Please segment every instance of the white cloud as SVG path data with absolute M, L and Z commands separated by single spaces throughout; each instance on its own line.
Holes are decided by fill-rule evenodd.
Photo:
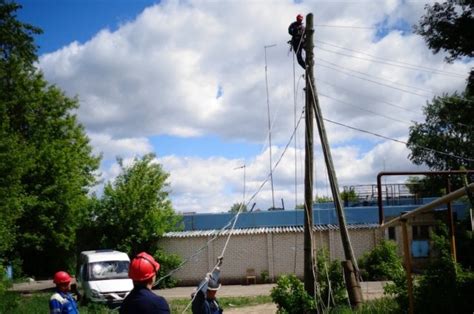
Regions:
M 287 28 L 297 13 L 314 12 L 316 48 L 316 79 L 321 107 L 325 118 L 386 136 L 406 139 L 410 120 L 421 120 L 421 107 L 436 94 L 463 89 L 465 82 L 463 76 L 474 65 L 474 61 L 445 64 L 442 54 L 434 56 L 419 36 L 395 30 L 378 39 L 374 26 L 384 22 L 389 29 L 402 20 L 412 26 L 423 13 L 423 3 L 391 0 L 354 2 L 309 1 L 297 4 L 289 1 L 248 1 L 222 1 L 189 0 L 184 2 L 166 1 L 146 9 L 134 20 L 122 25 L 115 31 L 105 29 L 83 44 L 74 42 L 53 53 L 41 56 L 40 65 L 46 78 L 80 99 L 79 118 L 86 128 L 96 151 L 104 153 L 105 159 L 109 160 L 118 155 L 127 158 L 153 151 L 150 136 L 167 135 L 190 138 L 206 135 L 258 144 L 266 137 L 267 121 L 264 52 L 263 46 L 275 43 L 276 47 L 267 50 L 269 95 L 273 125 L 274 155 L 281 151 L 293 129 L 293 81 L 292 56 L 288 55 Z M 179 210 L 221 211 L 240 199 L 241 176 L 234 168 L 242 165 L 244 159 L 210 158 L 165 156 L 159 159 L 170 172 L 175 205 Z M 330 142 L 334 145 L 333 156 L 341 185 L 373 182 L 377 172 L 383 169 L 383 160 L 387 169 L 413 169 L 407 158 L 408 152 L 402 145 L 390 142 L 380 142 L 380 138 L 326 122 Z M 275 174 L 275 189 L 278 198 L 290 198 L 295 188 L 290 186 L 294 179 L 294 158 L 285 158 Z M 248 187 L 256 189 L 268 170 L 268 150 L 247 161 Z M 272 196 L 267 184 L 258 201 L 268 206 Z M 434 74 L 426 69 L 436 69 L 457 73 L 462 77 Z M 299 85 L 297 107 L 299 113 L 303 105 L 301 80 Z M 117 173 L 114 167 L 103 170 L 104 178 L 111 178 Z M 376 145 L 369 149 L 361 147 L 361 143 Z M 297 65 L 296 79 L 303 72 Z M 298 139 L 302 144 L 303 133 L 300 129 Z M 337 26 L 359 26 L 363 28 L 342 28 Z M 216 97 L 220 87 L 222 91 L 221 97 Z M 389 60 L 399 62 L 396 67 Z M 289 155 L 296 153 L 290 148 Z

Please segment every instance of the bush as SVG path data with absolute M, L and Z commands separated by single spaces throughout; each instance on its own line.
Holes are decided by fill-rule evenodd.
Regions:
M 362 271 L 362 276 L 367 280 L 393 280 L 403 274 L 403 268 L 401 259 L 398 255 L 397 250 L 397 244 L 392 241 L 384 240 L 371 251 L 364 254 L 359 261 L 359 266 Z
M 282 275 L 277 282 L 277 286 L 271 289 L 271 295 L 273 302 L 278 305 L 278 313 L 299 314 L 308 313 L 315 309 L 316 307 L 315 303 L 311 296 L 309 296 L 305 290 L 302 282 L 294 275 Z
M 346 289 L 343 274 L 343 270 L 340 261 L 335 260 L 331 262 L 329 260 L 329 252 L 325 249 L 319 249 L 316 256 L 318 273 L 319 274 L 318 279 L 320 299 L 328 307 L 332 307 L 343 304 L 347 304 Z
M 167 253 L 162 250 L 157 250 L 154 255 L 155 259 L 160 263 L 160 268 L 159 272 L 158 279 L 163 277 L 167 275 L 171 271 L 175 269 L 179 266 L 181 262 L 181 258 L 175 254 L 171 254 Z M 175 287 L 178 281 L 171 276 L 169 276 L 160 281 L 157 287 L 161 289 L 166 288 L 170 288 Z
M 450 246 L 447 235 L 448 235 L 447 228 L 441 224 L 436 234 L 432 234 L 434 248 L 437 253 L 437 258 L 428 265 L 427 269 L 421 277 L 415 290 L 415 311 L 418 313 L 472 313 L 474 309 L 474 302 L 472 298 L 474 287 L 474 273 L 470 272 L 464 271 L 461 266 L 453 261 L 450 254 Z
M 437 257 L 428 266 L 424 273 L 417 278 L 414 282 L 414 291 L 415 313 L 472 313 L 474 310 L 474 302 L 472 298 L 474 294 L 474 273 L 463 270 L 461 266 L 453 261 L 450 254 L 449 242 L 447 239 L 447 228 L 441 224 L 436 234 L 432 234 L 433 247 Z M 384 287 L 385 293 L 394 295 L 400 309 L 408 310 L 408 299 L 405 274 L 395 276 L 392 284 L 388 284 Z

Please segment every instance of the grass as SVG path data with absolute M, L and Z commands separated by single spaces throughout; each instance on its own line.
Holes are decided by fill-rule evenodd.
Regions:
M 15 292 L 7 292 L 0 297 L 0 314 L 7 313 L 21 314 L 40 313 L 48 313 L 48 308 L 50 293 L 40 293 L 27 296 L 23 296 Z M 349 306 L 343 306 L 332 309 L 330 313 L 335 314 L 379 314 L 401 313 L 397 304 L 392 298 L 385 297 L 380 299 L 365 302 L 361 308 L 353 312 Z M 270 296 L 257 296 L 253 297 L 225 297 L 219 298 L 219 302 L 224 310 L 234 308 L 238 308 L 255 305 L 273 303 Z M 105 314 L 118 313 L 118 311 L 109 309 L 105 306 L 97 304 L 91 304 L 87 306 L 79 306 L 80 314 Z M 169 304 L 171 309 L 171 313 L 182 313 L 190 301 L 190 298 L 170 299 Z M 191 313 L 191 309 L 189 308 L 185 313 Z
M 40 293 L 26 296 L 23 296 L 15 292 L 7 292 L 0 297 L 0 314 L 7 313 L 23 314 L 38 313 L 48 313 L 49 309 L 48 305 L 51 294 Z M 227 297 L 219 298 L 219 302 L 224 309 L 236 308 L 268 303 L 272 303 L 271 297 L 267 296 L 258 296 L 254 297 Z M 118 310 L 112 310 L 103 305 L 95 304 L 91 304 L 87 306 L 80 306 L 79 310 L 81 314 L 99 314 L 118 313 Z M 180 299 L 174 299 L 169 301 L 171 313 L 181 313 L 186 307 L 191 300 L 188 298 L 184 298 Z M 190 307 L 185 313 L 191 313 Z
M 361 314 L 393 314 L 402 312 L 394 299 L 389 297 L 385 297 L 378 299 L 364 302 L 362 306 L 358 309 L 354 311 L 348 306 L 338 307 L 330 311 L 333 314 L 354 314 L 352 313 Z

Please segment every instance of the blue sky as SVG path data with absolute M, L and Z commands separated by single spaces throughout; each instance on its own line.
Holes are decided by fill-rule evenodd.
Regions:
M 40 47 L 39 52 L 41 54 L 55 51 L 68 44 L 73 41 L 77 41 L 83 43 L 87 41 L 101 29 L 106 28 L 112 30 L 116 30 L 118 26 L 134 19 L 144 8 L 157 2 L 153 0 L 19 0 L 18 3 L 22 5 L 23 9 L 19 12 L 19 16 L 22 20 L 39 27 L 43 29 L 44 34 L 37 37 L 37 43 Z
M 297 142 L 288 144 L 297 118 L 304 105 L 300 67 L 293 68 L 293 57 L 288 52 L 287 28 L 298 13 L 314 13 L 316 29 L 316 81 L 324 118 L 399 140 L 406 140 L 410 121 L 421 121 L 421 107 L 435 94 L 463 89 L 465 74 L 474 65 L 472 61 L 445 64 L 442 54 L 432 55 L 421 38 L 411 33 L 411 27 L 423 13 L 424 2 L 419 1 L 298 1 L 294 3 L 286 1 L 224 1 L 198 0 L 157 2 L 144 0 L 22 0 L 21 20 L 43 28 L 44 34 L 37 37 L 40 56 L 39 65 L 48 80 L 79 100 L 78 118 L 85 127 L 95 152 L 104 155 L 99 178 L 103 181 L 113 180 L 120 170 L 114 159 L 120 155 L 128 165 L 136 157 L 152 152 L 157 153 L 157 159 L 170 174 L 171 197 L 176 211 L 213 212 L 224 211 L 242 200 L 244 182 L 247 196 L 255 192 L 269 174 L 268 122 L 265 78 L 264 45 L 277 44 L 267 51 L 269 99 L 271 110 L 273 164 L 281 160 L 273 175 L 276 203 L 283 197 L 288 209 L 302 199 L 304 136 L 302 124 L 296 132 Z M 326 123 L 340 185 L 371 184 L 380 170 L 418 170 L 407 158 L 408 152 L 404 145 L 333 124 Z M 315 138 L 316 176 L 315 194 L 324 195 L 329 189 L 317 134 Z M 250 203 L 256 202 L 259 208 L 267 208 L 272 203 L 270 186 L 268 182 Z M 424 72 L 418 65 L 443 71 L 438 74 Z M 246 179 L 243 183 L 243 170 L 235 169 L 246 164 Z M 295 181 L 298 192 L 295 200 Z M 389 60 L 390 64 L 376 61 Z

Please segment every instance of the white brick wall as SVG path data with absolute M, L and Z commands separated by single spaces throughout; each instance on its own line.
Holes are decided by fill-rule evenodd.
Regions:
M 304 241 L 302 232 L 295 232 L 291 233 L 272 233 L 245 235 L 233 235 L 230 239 L 225 254 L 221 275 L 223 283 L 244 283 L 247 268 L 255 269 L 259 281 L 262 271 L 268 271 L 270 279 L 276 279 L 280 274 L 294 273 L 299 276 L 303 277 L 303 266 L 304 254 L 303 245 Z M 222 251 L 227 237 L 221 235 L 191 261 L 174 275 L 184 285 L 188 284 L 193 285 L 198 283 L 215 264 L 217 257 Z M 188 258 L 209 241 L 210 237 L 189 237 L 185 238 L 163 238 L 159 244 L 165 251 L 179 255 L 184 259 Z M 315 250 L 324 247 L 329 249 L 331 259 L 342 260 L 344 257 L 340 235 L 338 230 L 315 231 L 313 239 Z M 374 247 L 381 237 L 380 229 L 358 229 L 349 231 L 354 252 L 357 258 Z

